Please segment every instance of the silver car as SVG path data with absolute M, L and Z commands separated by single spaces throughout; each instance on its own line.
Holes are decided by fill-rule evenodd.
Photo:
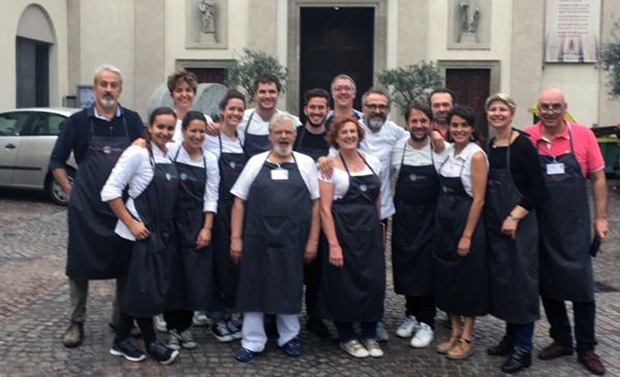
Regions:
M 51 153 L 53 149 L 57 138 L 67 118 L 81 109 L 75 108 L 22 108 L 0 113 L 0 186 L 6 187 L 45 190 L 56 204 L 66 205 L 69 198 L 55 181 L 48 167 Z M 72 155 L 67 164 L 67 176 L 72 180 L 75 175 L 77 165 Z

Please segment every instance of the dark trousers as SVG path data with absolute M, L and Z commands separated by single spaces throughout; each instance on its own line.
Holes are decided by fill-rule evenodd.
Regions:
M 135 318 L 122 311 L 118 312 L 117 328 L 114 342 L 120 342 L 130 337 L 134 319 L 135 319 L 142 333 L 143 340 L 146 348 L 148 351 L 149 345 L 157 340 L 154 328 L 152 317 Z
M 339 339 L 341 343 L 345 343 L 356 338 L 355 332 L 353 328 L 353 322 L 338 321 L 334 321 L 334 324 L 337 330 Z M 360 324 L 361 330 L 361 339 L 376 339 L 376 333 L 377 321 L 372 322 L 363 322 Z
M 575 327 L 575 335 L 577 346 L 577 352 L 582 355 L 593 351 L 597 343 L 595 337 L 595 302 L 577 302 L 573 301 L 573 311 Z M 573 340 L 572 333 L 564 301 L 542 297 L 542 301 L 550 327 L 550 335 L 553 340 L 565 347 L 573 348 Z
M 321 254 L 326 251 L 328 252 L 326 239 L 324 233 L 321 231 L 319 242 L 317 256 L 310 264 L 304 264 L 304 273 L 305 295 L 306 312 L 308 317 L 309 318 L 316 316 L 316 310 L 318 298 L 319 286 L 321 270 Z
M 514 346 L 530 351 L 532 351 L 533 347 L 534 322 L 523 324 L 506 323 L 506 332 L 508 336 L 512 339 Z
M 193 311 L 186 310 L 180 309 L 175 310 L 167 311 L 163 313 L 167 326 L 168 330 L 174 330 L 180 333 L 184 331 L 190 327 L 192 322 L 193 315 Z
M 435 320 L 436 310 L 434 296 L 406 296 L 406 315 L 409 316 L 410 315 L 415 316 L 418 321 L 425 323 L 431 327 L 433 330 L 435 326 Z

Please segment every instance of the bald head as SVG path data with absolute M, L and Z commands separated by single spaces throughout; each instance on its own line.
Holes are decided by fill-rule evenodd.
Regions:
M 539 98 L 538 106 L 541 122 L 545 128 L 551 131 L 563 131 L 565 113 L 566 115 L 567 105 L 564 94 L 562 91 L 556 88 L 549 88 L 542 93 Z

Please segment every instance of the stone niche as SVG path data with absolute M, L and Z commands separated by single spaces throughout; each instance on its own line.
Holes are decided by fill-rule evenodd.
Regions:
M 192 49 L 226 49 L 228 45 L 228 0 L 186 0 L 186 47 Z
M 477 49 L 484 50 L 490 50 L 492 13 L 492 0 L 448 0 L 448 44 L 447 48 L 450 50 L 467 49 L 473 50 Z

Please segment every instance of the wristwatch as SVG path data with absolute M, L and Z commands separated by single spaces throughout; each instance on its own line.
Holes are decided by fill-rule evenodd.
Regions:
M 514 215 L 511 213 L 509 213 L 508 217 L 509 217 L 513 220 L 518 222 L 519 221 L 523 218 L 519 217 L 518 217 Z

